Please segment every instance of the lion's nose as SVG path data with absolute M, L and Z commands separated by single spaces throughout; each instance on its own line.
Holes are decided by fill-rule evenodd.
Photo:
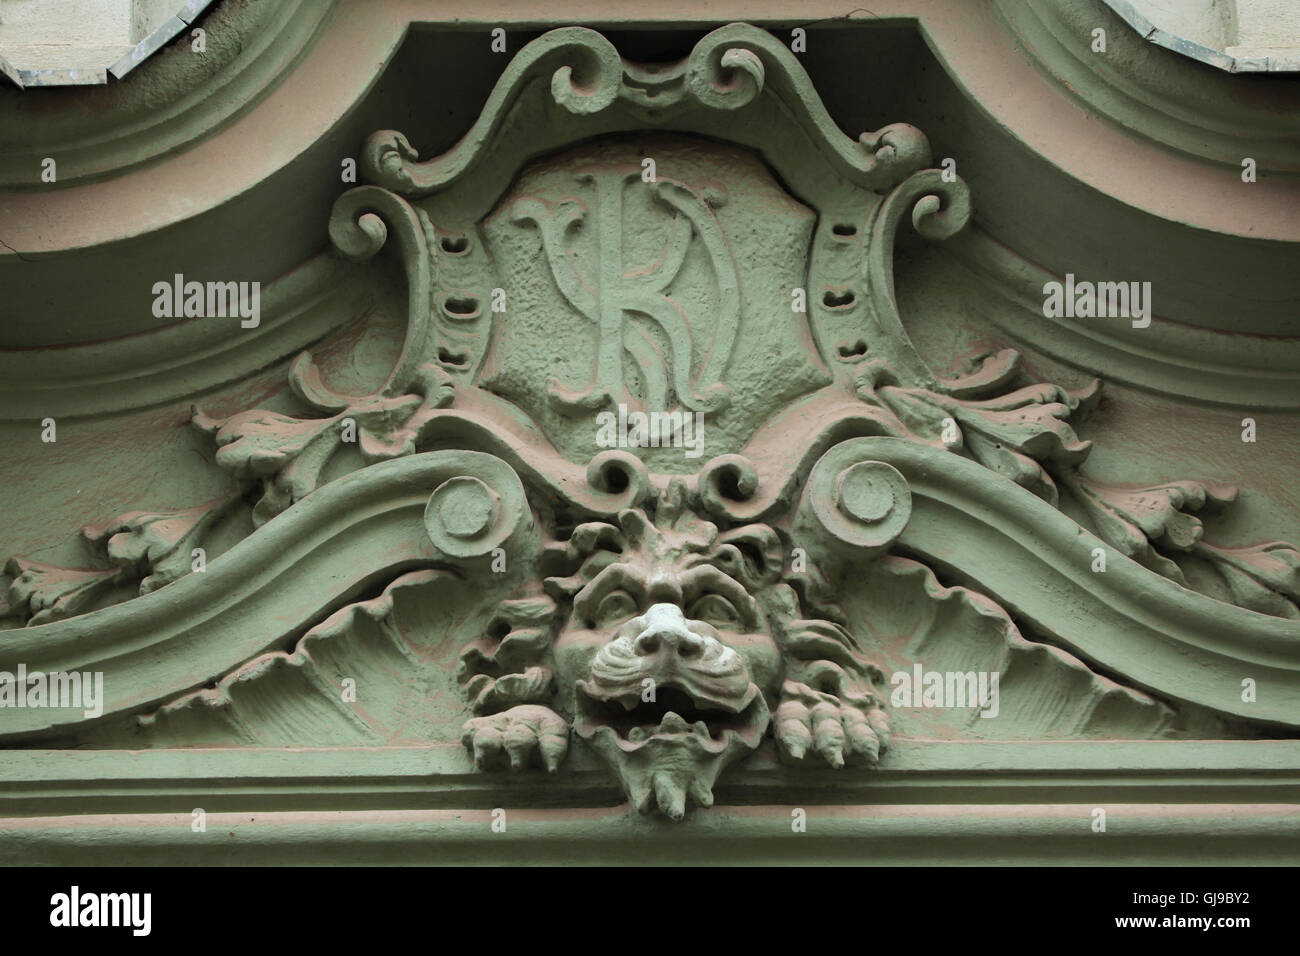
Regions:
M 634 640 L 633 648 L 639 656 L 650 657 L 660 653 L 669 653 L 685 659 L 701 657 L 706 647 L 706 639 L 689 630 L 680 609 L 671 604 L 659 604 L 651 607 L 644 616 L 644 627 Z

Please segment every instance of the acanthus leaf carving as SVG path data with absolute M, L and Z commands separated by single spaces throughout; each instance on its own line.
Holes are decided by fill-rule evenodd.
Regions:
M 182 511 L 161 513 L 135 512 L 118 517 L 103 525 L 89 525 L 81 531 L 84 539 L 102 548 L 109 561 L 121 569 L 128 579 L 139 579 L 139 594 L 146 594 L 168 584 L 191 571 L 193 564 L 192 550 L 205 540 L 213 525 L 226 516 L 241 498 L 236 493 Z
M 59 567 L 19 557 L 10 557 L 4 569 L 10 580 L 4 605 L 0 606 L 0 618 L 7 618 L 34 626 L 82 613 L 94 606 L 119 580 L 120 570 L 116 568 L 100 569 L 80 569 Z
M 1205 541 L 1200 511 L 1221 511 L 1237 500 L 1237 488 L 1196 481 L 1179 481 L 1157 486 L 1135 488 L 1111 485 L 1086 478 L 1076 471 L 1062 476 L 1105 540 L 1158 573 L 1190 587 L 1189 579 L 1175 558 L 1189 555 L 1206 561 L 1222 579 L 1234 603 L 1258 612 L 1289 617 L 1300 617 L 1300 552 L 1282 541 L 1244 547 L 1224 547 Z
M 260 525 L 316 489 L 329 459 L 349 441 L 354 442 L 366 462 L 376 462 L 414 453 L 420 430 L 432 412 L 451 403 L 454 389 L 448 375 L 437 366 L 425 365 L 416 370 L 412 393 L 388 398 L 380 394 L 358 397 L 332 396 L 328 400 L 306 352 L 293 367 L 290 374 L 297 393 L 314 397 L 311 403 L 317 411 L 344 406 L 326 417 L 305 419 L 259 409 L 216 420 L 195 409 L 193 425 L 214 437 L 217 446 L 216 463 L 240 479 L 261 480 L 264 490 L 253 511 L 254 523 Z
M 1277 541 L 1246 547 L 1222 547 L 1198 540 L 1191 549 L 1194 554 L 1207 560 L 1223 578 L 1231 594 L 1233 602 L 1243 607 L 1263 613 L 1291 618 L 1300 618 L 1300 553 L 1293 545 Z
M 1223 507 L 1236 498 L 1236 489 L 1220 488 L 1193 481 L 1182 481 L 1141 488 L 1124 488 L 1093 481 L 1075 473 L 1066 476 L 1069 486 L 1095 523 L 1099 535 L 1110 543 L 1154 570 L 1183 584 L 1187 582 L 1178 566 L 1157 548 L 1187 552 L 1201 538 L 1204 529 L 1200 519 L 1193 514 L 1206 506 Z
M 927 442 L 944 444 L 955 451 L 966 451 L 976 460 L 1055 505 L 1058 490 L 1042 463 L 1054 462 L 1069 466 L 1083 462 L 1092 443 L 1080 440 L 1068 420 L 1081 405 L 1092 400 L 1100 383 L 1077 395 L 1053 384 L 1036 384 L 1014 389 L 996 397 L 977 399 L 958 398 L 928 389 L 873 384 L 872 377 L 882 370 L 876 365 L 858 380 L 858 393 L 864 400 L 882 403 L 897 415 L 910 432 Z
M 96 607 L 124 585 L 138 583 L 137 595 L 148 594 L 191 572 L 194 565 L 193 550 L 205 544 L 213 526 L 229 514 L 241 498 L 237 492 L 194 507 L 172 512 L 131 512 L 97 525 L 83 526 L 80 537 L 104 568 L 65 568 L 14 556 L 6 563 L 5 572 L 11 579 L 0 615 L 33 626 L 82 614 Z

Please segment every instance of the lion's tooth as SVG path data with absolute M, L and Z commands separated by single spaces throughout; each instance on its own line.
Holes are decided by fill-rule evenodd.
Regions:
M 625 710 L 630 712 L 638 706 L 639 700 L 635 695 L 629 695 L 624 697 L 620 698 L 619 702 L 621 703 Z
M 648 733 L 643 727 L 634 727 L 627 733 L 627 739 L 631 742 L 638 743 L 647 739 Z
M 688 726 L 683 718 L 675 712 L 670 711 L 664 716 L 659 729 L 674 732 L 679 732 L 686 731 Z
M 704 738 L 708 738 L 711 734 L 707 725 L 703 720 L 700 720 L 691 725 L 692 731 L 697 735 Z

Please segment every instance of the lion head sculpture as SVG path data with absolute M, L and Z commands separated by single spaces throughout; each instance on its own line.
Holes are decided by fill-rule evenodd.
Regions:
M 782 759 L 797 762 L 816 754 L 836 768 L 852 760 L 874 766 L 889 740 L 879 669 L 866 660 L 845 628 L 830 620 L 806 616 L 794 588 L 782 580 L 783 551 L 779 534 L 767 524 L 747 524 L 725 531 L 691 511 L 685 486 L 676 480 L 654 505 L 620 512 L 616 522 L 581 523 L 549 555 L 569 573 L 544 579 L 544 591 L 504 603 L 483 637 L 462 652 L 461 682 L 478 716 L 466 722 L 464 739 L 479 769 L 506 762 L 518 770 L 537 758 L 549 771 L 559 768 L 573 732 L 611 765 L 637 809 L 681 819 L 688 805 L 711 806 L 715 781 L 724 769 L 755 750 L 770 730 Z

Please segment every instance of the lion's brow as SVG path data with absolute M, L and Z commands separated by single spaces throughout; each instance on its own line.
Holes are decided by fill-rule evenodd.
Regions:
M 589 604 L 597 600 L 614 587 L 621 586 L 633 593 L 639 601 L 644 599 L 646 591 L 645 583 L 626 564 L 616 563 L 604 568 L 574 596 L 573 602 L 574 612 L 585 616 Z
M 684 571 L 683 576 L 686 592 L 695 593 L 711 590 L 728 598 L 745 613 L 748 625 L 753 626 L 761 621 L 760 607 L 748 590 L 723 569 L 712 563 L 704 562 Z

